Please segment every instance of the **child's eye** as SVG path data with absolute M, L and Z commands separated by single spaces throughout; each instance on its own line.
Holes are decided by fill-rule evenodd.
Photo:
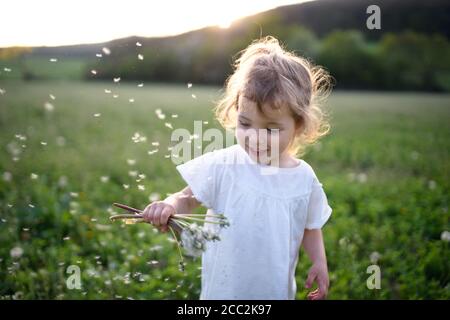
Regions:
M 239 122 L 241 126 L 245 127 L 249 127 L 249 124 L 241 122 Z

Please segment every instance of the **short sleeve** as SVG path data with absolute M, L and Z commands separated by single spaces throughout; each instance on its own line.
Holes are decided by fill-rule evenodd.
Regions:
M 315 176 L 314 178 L 308 204 L 308 210 L 306 224 L 305 229 L 321 229 L 328 220 L 332 212 L 332 208 L 329 206 L 327 198 L 322 183 L 321 184 Z
M 220 162 L 220 156 L 222 152 L 221 150 L 213 150 L 175 167 L 184 180 L 191 189 L 194 197 L 206 207 L 216 211 L 218 201 L 218 197 L 220 192 L 219 188 L 223 166 Z

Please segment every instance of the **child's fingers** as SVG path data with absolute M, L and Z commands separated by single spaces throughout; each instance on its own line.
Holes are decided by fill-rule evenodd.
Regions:
M 322 279 L 319 278 L 318 281 L 318 287 L 320 299 L 321 299 L 325 298 L 328 292 L 328 286 L 326 282 Z
M 160 220 L 160 224 L 164 226 L 165 224 L 166 226 L 170 217 L 173 213 L 173 208 L 172 208 L 169 206 L 165 206 L 162 211 L 161 214 Z
M 152 223 L 154 211 L 155 205 L 155 203 L 151 203 L 145 208 L 142 214 L 144 220 L 149 223 Z
M 315 300 L 317 296 L 318 292 L 318 289 L 317 289 L 313 291 L 309 293 L 308 292 L 307 298 L 310 300 Z
M 152 221 L 154 226 L 159 227 L 161 224 L 161 216 L 162 210 L 165 208 L 162 205 L 158 204 L 155 209 L 154 212 Z

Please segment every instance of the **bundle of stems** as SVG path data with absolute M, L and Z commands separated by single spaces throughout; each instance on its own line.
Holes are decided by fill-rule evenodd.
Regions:
M 227 219 L 223 214 L 180 214 L 176 214 L 171 216 L 168 221 L 168 226 L 177 245 L 180 258 L 180 270 L 184 272 L 184 261 L 180 246 L 186 248 L 186 253 L 191 256 L 199 256 L 206 248 L 206 241 L 216 241 L 221 239 L 216 233 L 204 229 L 198 226 L 198 222 L 205 224 L 207 223 L 219 225 L 221 228 L 229 226 Z M 138 209 L 133 208 L 123 204 L 115 203 L 112 205 L 134 213 L 132 214 L 121 214 L 110 216 L 110 221 L 123 220 L 128 224 L 139 223 L 143 223 L 148 222 L 143 219 L 143 211 Z M 177 233 L 181 239 L 182 240 L 178 240 Z

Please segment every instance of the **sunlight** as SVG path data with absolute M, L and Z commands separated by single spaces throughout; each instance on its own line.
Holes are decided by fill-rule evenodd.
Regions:
M 110 1 L 101 0 L 93 1 L 84 0 L 74 1 L 70 4 L 52 0 L 32 1 L 26 1 L 27 10 L 23 10 L 23 1 L 7 0 L 2 2 L 2 19 L 0 19 L 0 29 L 3 30 L 0 40 L 0 47 L 19 45 L 39 46 L 44 45 L 49 46 L 88 43 L 98 43 L 131 36 L 158 37 L 174 35 L 209 26 L 218 26 L 222 28 L 229 28 L 234 20 L 284 5 L 305 2 L 301 0 L 283 0 L 239 1 L 235 0 L 223 1 L 208 1 L 204 0 L 190 1 L 162 1 L 157 3 L 137 0 L 131 0 L 116 3 L 112 6 Z

